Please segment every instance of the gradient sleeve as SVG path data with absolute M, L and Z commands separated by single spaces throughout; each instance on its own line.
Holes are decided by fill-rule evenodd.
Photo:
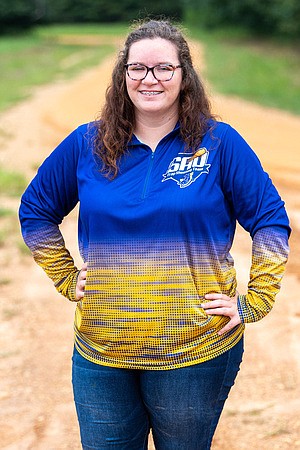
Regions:
M 77 277 L 79 270 L 74 266 L 74 261 L 66 247 L 59 226 L 66 215 L 74 208 L 78 201 L 77 176 L 77 163 L 79 150 L 77 133 L 74 132 L 64 140 L 44 162 L 39 169 L 37 174 L 22 196 L 19 212 L 22 234 L 25 242 L 31 251 L 35 260 L 52 280 L 57 290 L 63 295 L 71 300 L 75 301 L 75 294 Z
M 288 255 L 289 248 L 288 245 L 288 234 L 286 230 L 273 227 L 267 227 L 257 231 L 253 239 L 252 250 L 252 261 L 248 286 L 248 290 L 246 295 L 240 295 L 238 299 L 238 308 L 240 317 L 243 323 L 255 322 L 263 318 L 272 309 L 276 296 L 280 289 L 280 285 Z
M 263 169 L 257 157 L 245 141 L 236 131 L 230 127 L 223 141 L 221 166 L 222 170 L 223 190 L 233 214 L 238 222 L 249 232 L 252 238 L 252 261 L 247 293 L 239 297 L 238 304 L 240 317 L 243 323 L 259 321 L 272 309 L 276 295 L 279 291 L 281 282 L 289 252 L 288 239 L 290 232 L 289 222 L 283 202 L 267 173 Z

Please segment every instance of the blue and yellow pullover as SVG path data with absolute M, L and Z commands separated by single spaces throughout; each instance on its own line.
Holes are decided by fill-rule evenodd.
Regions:
M 134 136 L 119 163 L 120 174 L 112 181 L 102 175 L 92 147 L 93 124 L 81 126 L 67 137 L 44 162 L 22 197 L 20 217 L 24 239 L 37 261 L 53 281 L 58 291 L 74 302 L 78 270 L 65 245 L 59 226 L 65 216 L 80 202 L 78 229 L 80 253 L 88 265 L 87 280 L 84 299 L 78 302 L 75 315 L 75 345 L 79 352 L 90 361 L 108 366 L 138 369 L 171 369 L 198 363 L 212 358 L 231 348 L 242 336 L 245 323 L 259 320 L 270 311 L 279 288 L 288 252 L 287 240 L 290 230 L 284 205 L 269 177 L 263 170 L 257 157 L 240 135 L 226 123 L 216 122 L 203 138 L 201 147 L 196 154 L 186 152 L 180 134 L 179 125 L 160 141 L 154 153 Z M 236 291 L 236 275 L 230 251 L 237 221 L 249 232 L 253 240 L 252 263 L 247 294 L 239 296 L 239 313 L 243 323 L 221 337 L 217 333 L 229 319 L 222 316 L 208 316 L 201 307 L 206 293 L 223 293 L 232 297 Z

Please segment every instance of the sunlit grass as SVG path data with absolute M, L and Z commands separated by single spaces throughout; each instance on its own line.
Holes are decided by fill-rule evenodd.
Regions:
M 0 38 L 0 70 L 1 74 L 0 95 L 0 110 L 4 110 L 19 101 L 24 99 L 30 95 L 33 87 L 41 85 L 62 78 L 68 78 L 77 74 L 81 71 L 92 66 L 100 63 L 102 59 L 110 53 L 114 51 L 114 45 L 102 44 L 92 46 L 84 44 L 68 44 L 56 41 L 57 31 L 50 28 L 43 28 L 23 35 L 9 36 L 4 36 Z M 62 32 L 67 31 L 63 27 Z
M 204 43 L 206 67 L 205 75 L 216 90 L 225 94 L 238 96 L 270 107 L 274 107 L 300 114 L 300 51 L 289 43 L 259 39 L 254 39 L 238 31 L 234 32 L 229 30 L 210 33 L 191 28 L 191 35 Z
M 59 79 L 73 76 L 88 67 L 98 64 L 107 54 L 118 51 L 113 44 L 114 38 L 125 36 L 131 24 L 68 24 L 62 25 L 41 26 L 21 36 L 1 36 L 0 41 L 0 69 L 1 73 L 0 96 L 0 111 L 31 95 L 33 87 Z M 206 70 L 205 75 L 216 91 L 230 95 L 238 96 L 267 106 L 280 108 L 300 115 L 300 51 L 291 42 L 287 43 L 256 38 L 255 40 L 246 32 L 237 28 L 223 30 L 207 31 L 190 27 L 190 36 L 201 41 L 205 47 Z M 90 45 L 83 39 L 81 45 L 71 39 L 64 41 L 62 37 L 72 37 L 72 35 L 94 37 L 99 36 L 99 45 Z M 101 43 L 101 36 L 107 36 L 106 43 Z

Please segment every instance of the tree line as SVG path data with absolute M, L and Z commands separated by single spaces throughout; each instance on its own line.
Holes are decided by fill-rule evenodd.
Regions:
M 206 27 L 231 26 L 237 26 L 245 28 L 258 34 L 273 35 L 279 35 L 299 38 L 300 34 L 300 0 L 198 0 L 187 0 L 186 9 L 188 21 L 194 24 L 200 24 Z
M 139 0 L 120 0 L 116 1 L 106 0 L 0 0 L 0 31 L 5 32 L 30 27 L 36 24 L 65 23 L 91 23 L 126 22 L 145 17 L 168 17 L 174 20 L 183 21 L 189 24 L 213 29 L 222 26 L 236 26 L 243 27 L 257 33 L 271 35 L 280 35 L 299 38 L 300 34 L 300 0 L 294 0 L 171 0 L 153 0 L 146 2 Z

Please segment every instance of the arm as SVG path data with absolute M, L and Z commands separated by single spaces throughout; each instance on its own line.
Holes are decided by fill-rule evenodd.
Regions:
M 231 298 L 223 294 L 214 293 L 205 295 L 206 300 L 212 300 L 202 305 L 208 315 L 223 315 L 229 317 L 229 322 L 218 332 L 219 336 L 230 330 L 240 323 L 246 323 L 255 322 L 263 318 L 272 309 L 276 295 L 279 291 L 280 285 L 288 255 L 288 233 L 284 228 L 280 229 L 272 228 L 263 228 L 256 233 L 253 240 L 252 255 L 252 263 L 250 273 L 250 279 L 248 285 L 248 291 L 246 295 L 240 295 L 236 293 L 235 297 Z
M 79 134 L 75 131 L 64 140 L 44 162 L 41 166 L 37 174 L 28 187 L 22 197 L 19 214 L 24 241 L 30 249 L 35 260 L 52 280 L 58 292 L 71 300 L 76 300 L 76 286 L 78 271 L 70 254 L 66 248 L 64 240 L 59 228 L 64 217 L 74 208 L 78 201 L 77 178 L 77 165 L 79 150 Z
M 288 238 L 290 231 L 288 219 L 285 211 L 284 204 L 269 177 L 263 170 L 257 157 L 240 135 L 236 131 L 229 127 L 226 135 L 222 137 L 221 164 L 222 189 L 234 217 L 250 234 L 252 238 L 252 261 L 247 293 L 230 298 L 222 294 L 208 294 L 204 297 L 211 301 L 203 305 L 207 313 L 227 316 L 231 319 L 218 334 L 222 334 L 240 323 L 254 322 L 263 318 L 272 308 L 276 295 L 279 291 L 280 285 L 288 255 Z
M 276 296 L 280 289 L 280 285 L 284 272 L 289 250 L 288 243 L 288 233 L 285 228 L 267 227 L 258 230 L 253 237 L 252 252 L 252 261 L 248 286 L 248 291 L 246 295 L 240 295 L 238 298 L 238 307 L 239 315 L 243 323 L 254 322 L 261 319 L 272 309 Z

